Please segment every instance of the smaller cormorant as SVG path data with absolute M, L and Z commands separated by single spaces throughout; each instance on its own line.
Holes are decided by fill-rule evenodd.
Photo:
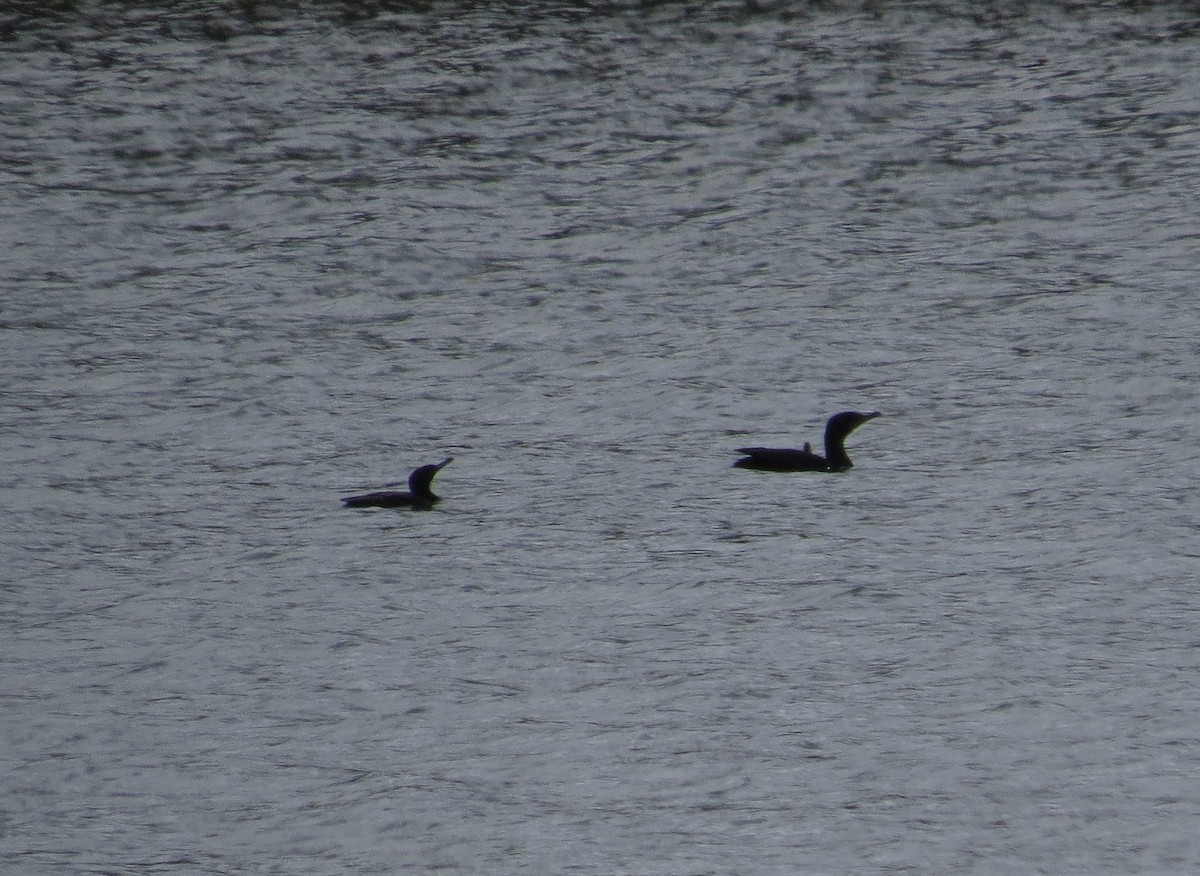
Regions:
M 346 507 L 360 508 L 365 507 L 408 508 L 419 510 L 429 510 L 442 498 L 432 493 L 431 484 L 433 479 L 439 471 L 451 462 L 454 458 L 448 458 L 440 463 L 422 466 L 416 469 L 409 475 L 408 484 L 410 492 L 391 491 L 383 490 L 360 495 L 341 498 Z
M 754 447 L 737 449 L 746 457 L 734 463 L 735 467 L 766 471 L 787 472 L 813 471 L 824 472 L 843 472 L 853 467 L 843 442 L 852 431 L 865 422 L 879 416 L 879 412 L 864 412 L 849 411 L 836 414 L 828 420 L 825 432 L 825 457 L 812 452 L 811 445 L 806 442 L 801 450 Z

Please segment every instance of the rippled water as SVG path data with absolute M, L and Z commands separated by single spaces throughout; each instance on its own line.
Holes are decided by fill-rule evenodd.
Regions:
M 666 874 L 1194 872 L 1199 865 L 1197 506 L 1197 201 L 1200 194 L 1200 24 L 1191 5 L 769 4 L 462 4 L 306 5 L 64 5 L 52 15 L 13 5 L 0 18 L 1 446 L 4 476 L 0 850 L 5 873 L 511 873 Z M 777 476 L 731 469 L 734 446 L 817 441 L 826 415 L 848 407 L 884 411 L 850 440 L 856 469 L 842 476 Z M 434 513 L 344 512 L 336 499 L 450 455 Z

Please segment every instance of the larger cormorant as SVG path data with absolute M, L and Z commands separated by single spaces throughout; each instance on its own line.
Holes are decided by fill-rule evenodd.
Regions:
M 416 510 L 430 510 L 441 498 L 432 492 L 430 484 L 439 471 L 451 462 L 454 458 L 448 458 L 440 463 L 422 466 L 416 469 L 409 475 L 408 482 L 410 492 L 391 491 L 383 490 L 355 496 L 345 497 L 342 500 L 346 507 L 360 508 L 365 507 L 408 508 Z
M 734 463 L 735 467 L 766 471 L 787 472 L 815 471 L 820 472 L 844 472 L 853 466 L 844 446 L 845 438 L 861 424 L 880 415 L 877 411 L 867 412 L 846 411 L 834 415 L 828 420 L 825 432 L 825 457 L 813 453 L 810 444 L 806 443 L 801 450 L 756 447 L 741 448 L 736 451 L 746 457 Z

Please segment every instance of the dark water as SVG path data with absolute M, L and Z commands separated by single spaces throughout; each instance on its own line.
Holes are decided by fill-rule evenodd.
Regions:
M 0 861 L 5 873 L 1192 873 L 1200 866 L 1197 668 L 1197 215 L 1200 192 L 1200 19 L 1191 4 L 504 5 L 92 5 L 42 14 L 11 5 L 0 16 L 0 370 L 2 482 Z M 849 408 L 882 410 L 850 440 L 856 468 L 843 476 L 770 476 L 728 468 L 738 445 L 816 442 L 827 414 Z M 336 500 L 450 455 L 435 513 L 344 512 Z

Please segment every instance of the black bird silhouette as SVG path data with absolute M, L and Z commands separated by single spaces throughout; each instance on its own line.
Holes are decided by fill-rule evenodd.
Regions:
M 809 443 L 805 443 L 801 450 L 756 447 L 741 448 L 736 451 L 746 457 L 734 463 L 735 467 L 766 471 L 787 472 L 815 471 L 820 472 L 841 472 L 852 468 L 852 463 L 844 447 L 844 441 L 850 433 L 865 422 L 879 416 L 879 412 L 866 412 L 846 411 L 834 415 L 827 422 L 825 433 L 825 457 L 813 453 Z
M 440 463 L 422 466 L 414 470 L 408 477 L 409 492 L 383 490 L 360 495 L 341 498 L 346 507 L 360 508 L 365 507 L 408 508 L 416 510 L 429 510 L 442 498 L 432 493 L 431 484 L 433 479 L 441 469 L 454 460 L 449 457 Z

